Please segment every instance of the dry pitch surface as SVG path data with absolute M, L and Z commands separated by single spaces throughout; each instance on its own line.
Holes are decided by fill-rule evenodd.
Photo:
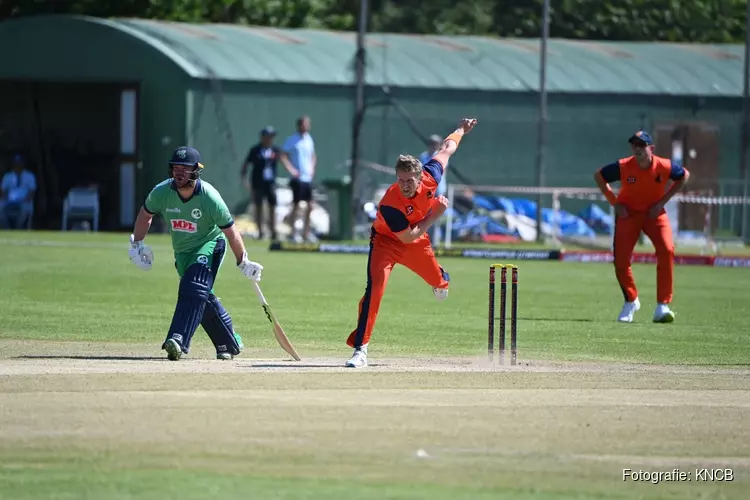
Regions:
M 750 487 L 750 369 L 527 361 L 516 367 L 489 366 L 485 359 L 373 359 L 369 369 L 354 371 L 342 368 L 343 359 L 323 357 L 289 361 L 277 352 L 252 352 L 231 362 L 212 361 L 210 349 L 200 348 L 187 360 L 168 363 L 152 345 L 0 341 L 0 498 L 212 498 L 221 490 L 221 498 L 486 498 L 708 498 L 746 498 Z M 636 482 L 623 479 L 623 469 L 653 472 L 682 471 L 691 481 Z M 732 480 L 702 480 L 696 469 L 725 469 Z M 163 488 L 166 471 L 175 477 L 171 487 Z

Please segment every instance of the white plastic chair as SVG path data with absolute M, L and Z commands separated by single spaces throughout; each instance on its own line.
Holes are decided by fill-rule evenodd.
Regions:
M 100 208 L 98 190 L 91 188 L 73 188 L 68 193 L 63 203 L 62 224 L 62 231 L 67 230 L 68 221 L 74 219 L 86 219 L 92 221 L 92 226 L 94 231 L 98 231 L 99 221 L 99 214 Z

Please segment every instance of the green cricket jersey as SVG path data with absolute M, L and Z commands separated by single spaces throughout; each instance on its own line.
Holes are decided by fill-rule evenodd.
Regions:
M 174 253 L 180 253 L 191 252 L 222 235 L 222 230 L 231 227 L 234 222 L 229 210 L 219 192 L 210 184 L 200 179 L 196 181 L 195 191 L 189 199 L 182 200 L 172 179 L 167 179 L 154 187 L 148 196 L 144 204 L 145 210 L 152 214 L 160 214 L 166 223 L 170 234 Z

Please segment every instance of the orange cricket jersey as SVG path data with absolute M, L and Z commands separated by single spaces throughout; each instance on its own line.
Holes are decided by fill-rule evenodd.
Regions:
M 422 178 L 414 196 L 406 199 L 401 192 L 397 182 L 391 185 L 386 191 L 379 203 L 376 219 L 373 224 L 374 232 L 398 240 L 397 234 L 411 227 L 417 222 L 428 216 L 435 198 L 438 185 L 442 177 L 443 167 L 437 160 L 431 159 L 424 165 Z
M 649 169 L 641 169 L 634 155 L 620 160 L 602 168 L 600 172 L 607 183 L 620 181 L 620 189 L 617 196 L 617 201 L 631 211 L 647 211 L 661 199 L 667 190 L 668 180 L 678 180 L 683 178 L 686 170 L 677 162 L 654 155 Z

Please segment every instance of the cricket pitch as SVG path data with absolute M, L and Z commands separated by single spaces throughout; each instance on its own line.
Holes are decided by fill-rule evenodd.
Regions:
M 242 498 L 239 486 L 257 488 L 261 498 L 277 496 L 262 489 L 274 485 L 290 489 L 284 498 L 309 498 L 302 493 L 311 487 L 315 498 L 345 498 L 353 475 L 361 485 L 358 498 L 382 498 L 387 491 L 395 492 L 392 498 L 496 498 L 502 494 L 522 498 L 743 498 L 750 484 L 750 432 L 746 424 L 750 409 L 750 369 L 528 361 L 514 367 L 490 366 L 485 358 L 376 358 L 367 370 L 346 369 L 343 358 L 306 356 L 301 364 L 278 352 L 251 352 L 228 363 L 206 358 L 167 362 L 151 345 L 0 341 L 0 413 L 3 423 L 0 434 L 0 492 L 16 498 L 46 498 L 41 487 L 24 488 L 27 474 L 55 478 L 55 488 L 94 498 L 120 482 L 130 484 L 135 474 L 147 485 L 163 469 L 186 475 L 189 488 L 155 490 L 164 498 L 201 498 L 210 484 L 224 484 L 225 498 Z M 704 468 L 731 470 L 732 480 L 661 482 L 623 480 L 623 471 L 689 471 L 693 477 Z M 95 479 L 76 483 L 71 478 L 84 472 Z M 194 357 L 212 354 L 198 350 Z

